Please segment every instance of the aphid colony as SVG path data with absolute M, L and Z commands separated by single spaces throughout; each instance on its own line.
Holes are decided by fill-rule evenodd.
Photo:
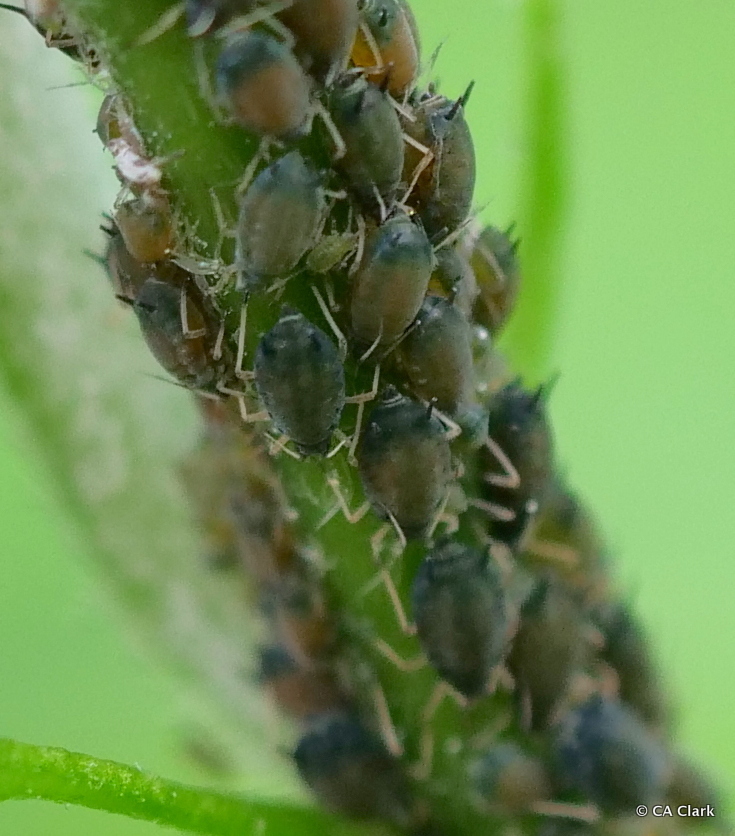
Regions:
M 210 550 L 212 569 L 243 574 L 264 626 L 256 676 L 301 734 L 292 756 L 304 781 L 327 807 L 348 816 L 386 820 L 407 833 L 459 833 L 512 819 L 534 826 L 588 829 L 603 815 L 614 830 L 617 817 L 670 797 L 700 797 L 696 774 L 674 761 L 664 745 L 669 716 L 655 668 L 630 612 L 615 599 L 602 545 L 588 513 L 557 475 L 547 410 L 549 384 L 530 390 L 517 379 L 477 380 L 478 359 L 503 330 L 518 293 L 520 273 L 512 230 L 479 227 L 471 216 L 476 157 L 465 111 L 473 85 L 454 101 L 418 83 L 422 63 L 415 21 L 405 0 L 185 0 L 140 40 L 151 42 L 183 15 L 187 36 L 208 47 L 211 104 L 258 141 L 258 151 L 232 188 L 238 213 L 233 230 L 224 229 L 211 269 L 199 270 L 192 226 L 167 187 L 166 162 L 149 152 L 121 93 L 110 89 L 100 111 L 96 132 L 110 153 L 123 188 L 104 229 L 108 237 L 104 260 L 116 297 L 134 313 L 153 356 L 177 383 L 193 391 L 204 418 L 205 438 L 186 470 L 187 487 Z M 312 558 L 319 545 L 298 518 L 312 500 L 276 474 L 289 460 L 267 456 L 267 444 L 323 477 L 347 520 L 358 522 L 363 512 L 350 513 L 337 472 L 354 474 L 375 517 L 387 525 L 369 535 L 373 571 L 396 610 L 396 625 L 352 623 L 336 604 L 328 570 Z M 440 697 L 418 716 L 402 715 L 397 729 L 389 715 L 396 676 L 379 681 L 369 651 L 358 654 L 371 686 L 354 673 L 355 634 L 377 630 L 368 645 L 401 664 L 385 637 L 411 634 Z M 441 696 L 450 693 L 459 705 L 455 721 L 435 721 Z M 407 554 L 413 575 L 399 591 L 390 571 Z M 419 738 L 433 740 L 438 754 L 414 770 Z M 28 8 L 28 19 L 54 35 L 64 20 L 54 5 L 54 25 Z M 512 706 L 512 718 L 487 734 L 496 705 Z M 235 238 L 231 259 L 219 258 L 229 236 Z M 468 727 L 473 739 L 447 755 Z M 383 695 L 369 708 L 364 691 Z M 485 710 L 482 728 L 467 719 Z M 369 615 L 371 596 L 358 605 Z

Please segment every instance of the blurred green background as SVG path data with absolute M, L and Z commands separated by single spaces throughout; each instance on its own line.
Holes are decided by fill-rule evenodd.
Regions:
M 567 70 L 569 205 L 563 260 L 565 282 L 552 365 L 562 374 L 551 399 L 560 458 L 572 482 L 596 510 L 618 562 L 620 579 L 651 631 L 680 712 L 680 743 L 699 761 L 713 768 L 730 798 L 735 790 L 735 713 L 731 709 L 735 670 L 731 649 L 735 634 L 735 512 L 734 376 L 735 246 L 735 5 L 727 0 L 619 0 L 615 3 L 570 0 L 562 5 L 562 53 Z M 64 516 L 51 479 L 12 402 L 3 393 L 0 410 L 0 734 L 130 762 L 171 777 L 202 782 L 209 778 L 182 754 L 181 728 L 191 728 L 199 711 L 130 639 L 107 590 L 100 587 L 73 522 Z M 427 55 L 444 39 L 436 70 L 448 95 L 457 95 L 471 78 L 478 82 L 469 109 L 481 169 L 475 198 L 486 220 L 505 225 L 516 218 L 523 157 L 523 3 L 511 0 L 413 0 Z M 0 833 L 15 836 L 153 834 L 156 828 L 87 811 L 17 801 L 0 805 Z M 89 97 L 90 124 L 77 126 L 88 137 L 95 109 L 89 89 L 48 91 L 53 79 L 75 78 L 20 18 L 3 12 L 0 40 L 26 38 L 39 63 L 39 77 L 21 80 L 44 96 Z M 89 162 L 105 173 L 109 165 L 101 153 Z M 13 211 L 0 199 L 0 222 Z M 96 231 L 90 227 L 88 247 L 98 246 Z M 90 262 L 90 281 L 100 280 Z M 0 97 L 11 81 L 1 79 Z M 115 182 L 108 173 L 111 202 Z M 69 160 L 71 172 L 83 161 Z

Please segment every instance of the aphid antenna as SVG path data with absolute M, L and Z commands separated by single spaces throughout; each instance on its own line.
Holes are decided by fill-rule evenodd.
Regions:
M 50 86 L 45 88 L 46 91 L 52 91 L 85 86 L 99 86 L 91 79 L 86 79 L 76 82 L 72 82 L 64 84 Z M 70 46 L 76 44 L 69 44 Z
M 483 481 L 494 486 L 511 490 L 518 490 L 521 486 L 521 479 L 519 473 L 509 458 L 496 441 L 489 435 L 484 444 L 492 454 L 503 469 L 504 474 L 488 473 L 483 473 Z
M 426 668 L 429 663 L 423 653 L 409 659 L 404 659 L 386 642 L 381 637 L 372 642 L 372 647 L 399 670 L 404 673 L 416 673 Z
M 414 123 L 418 120 L 412 109 L 408 105 L 404 98 L 404 102 L 399 102 L 391 96 L 389 101 L 399 115 L 403 117 L 406 121 Z
M 381 318 L 380 328 L 377 335 L 375 339 L 368 349 L 358 358 L 358 364 L 365 362 L 377 348 L 382 338 L 383 328 L 383 322 Z
M 216 37 L 222 40 L 226 40 L 247 30 L 260 23 L 269 28 L 274 34 L 278 36 L 290 50 L 295 46 L 295 38 L 292 32 L 274 16 L 293 5 L 293 0 L 273 0 L 275 1 L 257 8 L 247 15 L 242 15 L 235 18 L 216 32 Z
M 596 805 L 590 804 L 585 805 L 541 800 L 533 802 L 529 809 L 533 814 L 551 818 L 562 818 L 593 825 L 600 821 L 601 815 L 599 810 Z
M 140 47 L 153 42 L 163 35 L 175 26 L 184 14 L 185 6 L 185 2 L 181 2 L 175 4 L 162 14 L 155 23 L 134 41 L 133 47 Z M 213 15 L 207 27 L 207 29 L 215 19 Z
M 433 412 L 446 429 L 447 431 L 445 437 L 447 441 L 452 441 L 462 435 L 462 429 L 459 425 L 443 412 L 437 409 L 435 405 L 435 398 L 428 404 L 431 409 L 433 406 Z M 428 417 L 432 417 L 430 411 Z
M 530 538 L 525 545 L 525 551 L 540 558 L 560 565 L 567 568 L 576 568 L 579 564 L 579 555 L 578 551 L 572 547 L 560 542 Z
M 242 176 L 235 189 L 235 195 L 237 202 L 242 199 L 253 179 L 256 171 L 261 162 L 267 159 L 269 149 L 274 141 L 272 137 L 264 136 L 260 141 L 257 149 L 251 160 L 248 163 Z M 229 237 L 236 237 L 236 231 L 234 228 L 229 231 Z
M 482 211 L 486 207 L 482 207 L 474 214 L 469 217 L 458 226 L 455 230 L 448 234 L 435 245 L 433 246 L 433 250 L 435 253 L 439 250 L 454 244 L 457 240 L 463 236 L 469 225 L 473 222 L 475 215 Z
M 194 41 L 193 45 L 194 63 L 198 89 L 202 98 L 211 109 L 216 123 L 224 127 L 230 127 L 236 123 L 234 118 L 229 114 L 213 88 L 204 52 L 204 47 L 201 41 Z
M 373 700 L 375 707 L 378 723 L 382 739 L 386 747 L 390 754 L 397 758 L 401 758 L 405 752 L 404 748 L 400 741 L 390 713 L 385 693 L 382 687 L 377 683 L 373 690 Z
M 346 338 L 339 328 L 321 294 L 315 285 L 311 285 L 311 289 L 322 312 L 333 333 L 337 339 L 338 345 L 339 359 L 343 363 L 347 355 L 348 346 Z
M 432 521 L 426 534 L 426 540 L 430 542 L 437 527 L 444 518 L 445 511 L 450 497 L 452 488 L 450 487 L 446 492 L 444 497 Z M 456 514 L 452 519 L 457 519 Z M 457 522 L 457 528 L 458 526 L 458 520 Z
M 333 160 L 339 160 L 346 154 L 347 148 L 345 143 L 327 108 L 317 99 L 312 102 L 312 114 L 306 129 L 306 133 L 310 133 L 311 122 L 314 116 L 319 116 L 331 138 L 335 148 L 333 155 Z
M 402 135 L 405 142 L 415 148 L 423 154 L 423 156 L 414 169 L 411 179 L 404 193 L 398 202 L 401 206 L 405 206 L 417 183 L 425 169 L 431 164 L 435 156 L 432 150 L 415 140 L 404 132 Z
M 180 316 L 183 335 L 185 339 L 192 339 L 204 336 L 208 333 L 206 327 L 194 330 L 190 330 L 188 322 L 188 308 L 187 304 L 188 298 L 186 290 L 182 290 L 180 297 Z
M 270 455 L 277 455 L 277 453 L 282 452 L 294 459 L 299 461 L 303 460 L 303 456 L 299 453 L 290 449 L 286 446 L 290 438 L 285 434 L 275 437 L 266 431 L 263 432 L 264 437 L 270 441 L 269 452 Z
M 473 498 L 469 500 L 469 505 L 478 509 L 488 514 L 491 518 L 500 522 L 513 522 L 516 518 L 515 512 L 501 505 L 477 498 Z

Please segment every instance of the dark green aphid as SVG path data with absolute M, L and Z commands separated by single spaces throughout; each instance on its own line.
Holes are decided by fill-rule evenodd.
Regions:
M 543 387 L 531 392 L 524 389 L 518 380 L 493 395 L 488 404 L 488 439 L 480 457 L 483 483 L 477 505 L 486 509 L 491 517 L 490 534 L 513 549 L 517 548 L 527 530 L 528 525 L 541 507 L 551 476 L 553 461 L 552 437 L 545 410 L 545 391 Z
M 304 134 L 312 111 L 310 98 L 311 82 L 289 47 L 274 37 L 263 32 L 250 30 L 233 36 L 224 46 L 218 58 L 216 68 L 216 82 L 218 97 L 227 107 L 235 121 L 247 130 L 258 135 L 286 139 L 292 139 Z
M 636 715 L 624 704 L 596 694 L 582 704 L 568 711 L 555 729 L 554 752 L 561 788 L 576 791 L 599 806 L 603 811 L 613 814 L 633 813 L 638 805 L 650 806 L 663 800 L 670 778 L 669 758 L 663 747 Z
M 414 823 L 415 815 L 407 781 L 398 761 L 390 755 L 380 740 L 365 728 L 358 719 L 350 715 L 325 716 L 301 738 L 294 753 L 294 758 L 301 777 L 325 806 L 334 812 L 358 819 L 379 819 L 391 822 L 401 828 L 408 828 Z
M 286 9 L 278 14 L 278 19 L 293 33 L 296 42 L 294 48 L 295 54 L 312 77 L 328 86 L 341 71 L 345 68 L 357 30 L 358 22 L 357 0 L 295 0 Z
M 405 145 L 398 116 L 386 92 L 362 78 L 348 75 L 334 86 L 329 96 L 329 111 L 334 124 L 344 143 L 345 153 L 336 163 L 336 167 L 344 176 L 350 189 L 358 198 L 364 206 L 372 210 L 390 205 L 396 193 L 403 169 Z
M 413 392 L 421 398 L 435 403 L 439 409 L 453 415 L 471 398 L 473 385 L 473 363 L 470 326 L 462 312 L 449 300 L 435 296 L 428 296 L 422 304 L 413 327 L 399 345 L 398 354 L 401 366 L 409 381 Z
M 279 320 L 259 341 L 254 361 L 255 383 L 260 398 L 276 427 L 290 438 L 303 455 L 324 455 L 328 450 L 332 434 L 338 423 L 345 401 L 345 380 L 343 366 L 336 347 L 325 333 L 307 320 L 303 315 L 285 307 Z
M 420 566 L 414 581 L 412 592 L 413 614 L 418 636 L 425 654 L 440 676 L 464 696 L 470 698 L 478 697 L 487 689 L 493 669 L 503 660 L 508 641 L 509 615 L 503 583 L 498 567 L 487 553 L 450 540 L 430 551 Z
M 479 293 L 474 303 L 473 314 L 475 321 L 489 330 L 491 334 L 496 335 L 501 331 L 512 311 L 520 288 L 521 274 L 517 256 L 518 241 L 510 238 L 510 230 L 503 232 L 494 226 L 487 226 L 480 234 L 474 244 L 470 257 L 470 261 L 476 280 Z
M 516 682 L 516 691 L 521 705 L 530 709 L 530 724 L 533 729 L 544 729 L 554 709 L 566 694 L 573 676 L 583 670 L 590 657 L 590 645 L 582 612 L 570 596 L 557 584 L 545 580 L 540 582 L 522 608 L 519 625 L 508 660 L 508 667 Z
M 367 234 L 364 256 L 353 278 L 350 302 L 350 313 L 352 337 L 360 350 L 390 346 L 412 323 L 424 299 L 433 265 L 432 249 L 423 229 L 401 212 Z
M 669 707 L 658 671 L 651 654 L 646 636 L 640 624 L 626 604 L 620 604 L 610 608 L 601 620 L 601 627 L 605 640 L 602 657 L 615 669 L 618 676 L 620 698 L 634 709 L 642 719 L 652 726 L 664 730 L 670 718 Z
M 357 448 L 357 461 L 364 490 L 376 513 L 383 518 L 391 518 L 400 528 L 407 539 L 420 538 L 428 532 L 447 493 L 452 476 L 451 454 L 443 425 L 429 408 L 401 395 L 392 387 L 387 387 L 382 400 L 372 411 Z
M 326 209 L 326 204 L 320 177 L 298 151 L 292 151 L 265 168 L 250 185 L 241 201 L 237 229 L 236 261 L 239 271 L 239 289 L 253 290 L 270 280 L 286 277 L 292 272 L 300 260 L 314 244 Z
M 355 66 L 364 68 L 371 81 L 378 85 L 386 85 L 388 91 L 396 98 L 401 98 L 412 86 L 418 73 L 420 58 L 420 40 L 415 20 L 408 3 L 403 0 L 359 0 L 361 24 L 353 45 L 351 57 Z
M 303 720 L 311 717 L 344 708 L 344 699 L 329 668 L 323 665 L 309 666 L 300 665 L 283 645 L 270 645 L 259 650 L 259 671 L 260 679 L 280 709 L 290 716 Z
M 219 364 L 214 357 L 214 348 L 218 332 L 218 328 L 193 293 L 184 288 L 153 278 L 148 278 L 131 304 L 137 316 L 143 336 L 150 350 L 162 367 L 183 384 L 198 389 L 211 389 L 219 380 Z
M 475 151 L 469 128 L 464 117 L 464 109 L 472 88 L 471 84 L 464 95 L 455 102 L 434 95 L 419 101 L 415 109 L 416 122 L 405 121 L 403 127 L 407 134 L 415 141 L 431 151 L 433 158 L 427 163 L 428 158 L 411 145 L 407 148 L 403 180 L 412 183 L 420 166 L 424 166 L 407 200 L 417 211 L 429 236 L 453 233 L 469 217 L 475 181 Z
M 547 771 L 540 759 L 527 753 L 515 742 L 502 742 L 494 745 L 471 766 L 471 774 L 475 788 L 479 795 L 495 809 L 506 814 L 518 814 L 527 813 L 535 803 L 551 797 L 551 788 Z

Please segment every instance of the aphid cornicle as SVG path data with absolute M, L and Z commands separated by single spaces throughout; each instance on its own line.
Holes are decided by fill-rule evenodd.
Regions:
M 640 624 L 626 604 L 619 604 L 608 609 L 601 621 L 601 628 L 606 641 L 602 653 L 603 657 L 615 670 L 618 676 L 620 698 L 634 709 L 642 719 L 655 728 L 664 729 L 670 717 L 670 710 L 656 665 L 651 655 L 647 638 Z
M 350 302 L 351 329 L 353 338 L 359 349 L 390 346 L 412 324 L 425 296 L 434 261 L 431 246 L 424 231 L 405 214 L 398 213 L 370 232 L 366 238 L 364 255 L 353 279 Z
M 573 675 L 582 670 L 589 659 L 591 649 L 586 633 L 582 612 L 572 599 L 558 584 L 543 579 L 522 607 L 520 621 L 506 665 L 515 679 L 518 698 L 530 707 L 530 725 L 537 730 L 545 727 L 554 709 L 566 694 Z
M 398 350 L 399 361 L 415 394 L 428 401 L 434 401 L 440 410 L 453 414 L 470 399 L 473 385 L 473 363 L 470 326 L 462 312 L 451 301 L 435 296 L 428 296 L 424 301 L 417 315 L 415 324 L 400 344 Z
M 420 57 L 420 46 L 418 29 L 412 12 L 406 0 L 360 0 L 361 28 L 354 41 L 351 57 L 355 66 L 365 68 L 368 72 L 370 80 L 379 85 L 385 83 L 389 92 L 398 99 L 412 86 L 418 73 Z
M 324 455 L 328 450 L 332 434 L 338 423 L 345 401 L 345 380 L 343 366 L 336 347 L 326 334 L 297 311 L 284 307 L 280 319 L 259 341 L 254 360 L 255 384 L 259 397 L 279 431 L 289 436 L 299 451 L 305 455 Z
M 467 219 L 471 207 L 476 170 L 474 144 L 463 112 L 472 86 L 455 102 L 439 97 L 431 97 L 419 102 L 415 109 L 416 122 L 405 121 L 403 127 L 407 134 L 420 144 L 430 149 L 434 156 L 421 173 L 407 201 L 416 209 L 429 235 L 452 233 Z M 404 170 L 404 181 L 411 182 L 417 167 L 422 164 L 422 153 L 412 146 L 407 146 Z
M 545 410 L 545 390 L 542 386 L 532 392 L 525 390 L 518 381 L 514 381 L 493 395 L 488 403 L 488 439 L 480 457 L 483 483 L 478 504 L 486 503 L 491 519 L 490 534 L 514 550 L 521 542 L 530 522 L 541 507 L 551 476 L 553 461 L 552 437 Z
M 564 714 L 555 730 L 554 752 L 557 768 L 555 776 L 560 782 L 560 788 L 576 791 L 599 806 L 603 811 L 614 814 L 633 813 L 638 805 L 649 806 L 663 801 L 670 778 L 670 764 L 667 752 L 636 715 L 622 703 L 594 694 L 583 703 Z
M 261 681 L 279 707 L 290 716 L 303 720 L 309 717 L 340 709 L 344 706 L 344 699 L 332 674 L 326 667 L 304 667 L 299 665 L 286 648 L 280 645 L 271 645 L 261 649 L 259 671 Z
M 115 221 L 130 254 L 138 261 L 145 263 L 163 261 L 174 246 L 174 228 L 170 207 L 166 198 L 161 195 L 145 194 L 124 202 L 115 208 Z
M 183 287 L 151 278 L 146 280 L 132 303 L 144 338 L 151 352 L 164 369 L 184 384 L 193 388 L 207 389 L 216 384 L 218 376 L 218 364 L 213 361 L 213 347 L 217 332 L 203 310 Z M 184 330 L 183 312 L 185 312 L 189 334 Z M 182 301 L 182 295 L 186 293 L 186 299 Z
M 392 822 L 401 828 L 409 828 L 414 822 L 415 816 L 408 784 L 398 760 L 391 756 L 379 739 L 365 728 L 358 719 L 348 715 L 327 715 L 314 725 L 300 740 L 294 753 L 294 759 L 301 777 L 325 806 L 335 812 L 359 819 L 382 819 Z
M 291 140 L 304 132 L 311 112 L 311 82 L 289 47 L 278 39 L 264 32 L 251 30 L 231 37 L 221 51 L 216 64 L 216 84 L 219 98 L 227 106 L 235 121 L 247 130 L 259 135 Z
M 405 145 L 398 116 L 385 92 L 363 78 L 347 75 L 330 90 L 329 105 L 330 115 L 345 145 L 345 153 L 336 163 L 336 167 L 347 179 L 349 187 L 366 207 L 374 210 L 382 199 L 383 205 L 391 205 L 400 181 L 404 163 Z
M 278 19 L 292 32 L 295 38 L 294 52 L 304 67 L 312 77 L 328 86 L 346 65 L 358 26 L 357 0 L 294 0 L 291 5 L 277 15 Z
M 467 698 L 479 697 L 487 687 L 493 670 L 503 659 L 508 642 L 509 614 L 502 578 L 496 563 L 487 553 L 450 540 L 438 546 L 429 552 L 421 564 L 414 580 L 412 591 L 413 615 L 421 645 L 429 661 L 443 679 Z
M 292 151 L 265 168 L 250 185 L 241 201 L 236 234 L 236 262 L 239 272 L 238 288 L 248 290 L 256 289 L 265 281 L 287 277 L 314 243 L 326 208 L 326 203 L 320 177 L 298 151 Z
M 489 225 L 480 234 L 474 243 L 470 257 L 470 263 L 474 272 L 479 292 L 473 306 L 473 315 L 476 322 L 489 330 L 491 334 L 496 335 L 501 331 L 512 311 L 519 291 L 521 275 L 517 254 L 519 241 L 511 239 L 509 233 Z
M 471 766 L 471 774 L 475 788 L 482 798 L 503 813 L 514 814 L 528 812 L 534 803 L 551 797 L 551 788 L 547 771 L 540 759 L 527 753 L 515 742 L 501 742 L 494 745 Z
M 425 406 L 399 394 L 394 388 L 389 386 L 385 390 L 382 400 L 372 411 L 357 448 L 357 458 L 360 475 L 365 492 L 375 511 L 381 517 L 393 517 L 407 539 L 420 538 L 426 534 L 447 492 L 452 476 L 451 453 L 443 425 Z

